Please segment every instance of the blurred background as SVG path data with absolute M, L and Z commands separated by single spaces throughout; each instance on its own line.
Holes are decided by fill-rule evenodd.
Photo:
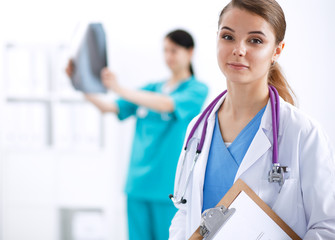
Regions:
M 0 227 L 0 240 L 100 240 L 127 239 L 125 208 L 123 191 L 135 119 L 119 122 L 114 115 L 103 115 L 83 98 L 82 93 L 74 91 L 64 71 L 68 59 L 75 54 L 76 38 L 81 28 L 90 22 L 102 22 L 107 35 L 109 66 L 118 76 L 120 83 L 128 87 L 137 88 L 149 82 L 163 79 L 170 74 L 164 63 L 162 42 L 166 33 L 176 28 L 182 28 L 193 34 L 196 44 L 194 66 L 196 76 L 210 87 L 208 102 L 225 88 L 225 80 L 217 67 L 216 54 L 216 33 L 219 11 L 229 2 L 225 0 L 202 1 L 198 0 L 122 0 L 69 1 L 59 0 L 1 1 L 0 14 Z M 298 99 L 298 106 L 322 125 L 334 147 L 335 139 L 335 90 L 334 66 L 335 40 L 334 16 L 335 0 L 296 0 L 292 1 L 278 0 L 285 12 L 288 24 L 285 49 L 279 61 Z M 117 97 L 110 93 L 102 96 L 111 101 Z

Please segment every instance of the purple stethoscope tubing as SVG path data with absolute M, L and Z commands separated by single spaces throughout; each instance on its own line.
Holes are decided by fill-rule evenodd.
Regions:
M 170 194 L 169 196 L 172 201 L 176 204 L 180 203 L 184 204 L 187 202 L 185 198 L 186 189 L 191 177 L 192 172 L 202 150 L 205 140 L 209 116 L 218 102 L 227 92 L 227 90 L 225 90 L 210 103 L 198 118 L 190 132 L 186 141 L 184 151 L 185 149 L 185 154 L 182 163 L 179 177 L 177 186 L 179 188 L 186 158 L 186 154 L 188 145 L 200 123 L 204 120 L 204 123 L 201 135 L 200 141 L 197 146 L 196 153 L 194 157 L 191 169 L 186 179 L 185 186 L 180 198 L 177 198 L 179 190 L 176 190 L 176 195 Z M 280 182 L 280 185 L 282 185 L 284 180 L 283 175 L 281 172 L 281 168 L 278 162 L 278 141 L 279 119 L 279 112 L 280 106 L 279 99 L 279 95 L 275 87 L 269 85 L 269 92 L 271 108 L 272 116 L 273 142 L 273 157 L 272 161 L 273 165 L 273 170 L 269 174 L 269 182 Z
M 206 108 L 202 113 L 191 130 L 186 142 L 185 147 L 184 149 L 187 150 L 187 147 L 189 142 L 193 136 L 196 130 L 200 124 L 202 120 L 206 117 L 204 125 L 202 132 L 201 139 L 197 147 L 197 153 L 201 153 L 201 152 L 205 138 L 207 128 L 208 118 L 213 109 L 217 103 L 227 92 L 227 90 L 225 90 L 212 101 Z
M 279 108 L 280 110 L 279 96 L 278 92 L 274 86 L 269 85 L 269 89 L 270 101 L 272 113 L 272 118 L 273 140 L 273 164 L 278 163 L 278 141 L 279 119 Z M 214 108 L 218 102 L 227 92 L 227 90 L 225 90 L 212 101 L 205 109 L 197 120 L 190 132 L 187 139 L 184 150 L 187 150 L 188 145 L 196 130 L 204 118 L 205 120 L 204 125 L 202 131 L 200 141 L 197 147 L 197 153 L 201 153 L 203 147 L 206 134 L 207 126 L 208 122 L 208 118 Z
M 271 105 L 272 113 L 272 120 L 273 140 L 273 164 L 278 164 L 278 141 L 279 121 L 279 99 L 279 95 L 275 87 L 271 86 L 269 86 L 269 92 Z

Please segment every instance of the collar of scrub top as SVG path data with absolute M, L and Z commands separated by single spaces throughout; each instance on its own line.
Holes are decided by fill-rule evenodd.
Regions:
M 279 99 L 279 95 L 275 87 L 270 85 L 269 88 L 270 101 L 272 112 L 273 146 L 273 164 L 278 163 L 278 140 L 279 120 L 279 112 L 280 106 Z M 219 100 L 228 92 L 225 90 L 210 103 L 200 116 L 192 128 L 188 137 L 185 145 L 184 150 L 187 150 L 188 145 L 196 130 L 204 118 L 205 120 L 199 144 L 197 145 L 197 149 L 196 153 L 200 154 L 201 153 L 206 135 L 208 120 L 210 114 Z
M 278 142 L 279 120 L 280 103 L 279 99 L 279 95 L 275 87 L 269 85 L 269 92 L 271 108 L 272 116 L 273 143 L 273 147 L 272 168 L 268 174 L 268 180 L 270 183 L 274 182 L 278 182 L 281 187 L 284 183 L 285 179 L 283 174 L 286 173 L 290 170 L 287 166 L 280 166 L 278 159 Z M 186 152 L 189 142 L 200 124 L 204 119 L 204 127 L 203 125 L 200 141 L 197 146 L 196 153 L 192 164 L 191 169 L 186 179 L 184 190 L 179 200 L 177 198 L 181 179 L 181 175 L 183 171 L 185 160 L 185 155 L 184 157 L 175 195 L 170 194 L 169 196 L 171 200 L 175 203 L 181 203 L 185 204 L 187 202 L 184 198 L 186 191 L 187 186 L 189 182 L 191 174 L 202 150 L 204 143 L 206 135 L 208 120 L 209 116 L 218 102 L 227 92 L 227 90 L 225 90 L 212 101 L 206 108 L 197 120 L 190 132 L 186 141 L 184 149 Z

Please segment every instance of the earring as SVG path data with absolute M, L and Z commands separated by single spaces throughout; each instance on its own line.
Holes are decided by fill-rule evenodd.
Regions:
M 276 62 L 274 59 L 271 64 L 271 66 L 273 66 L 277 63 Z

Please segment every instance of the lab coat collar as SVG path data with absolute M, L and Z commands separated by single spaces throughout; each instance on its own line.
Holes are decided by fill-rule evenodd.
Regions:
M 210 114 L 208 118 L 208 120 L 215 120 L 216 116 L 216 113 L 222 104 L 225 99 L 227 94 L 226 94 L 222 97 L 220 97 L 222 98 L 218 101 L 213 109 L 213 110 Z
M 194 169 L 194 176 L 205 176 L 205 172 L 208 158 L 209 151 L 211 144 L 213 131 L 215 123 L 216 112 L 222 104 L 226 96 L 223 96 L 216 104 L 213 109 L 208 118 L 207 132 L 206 135 L 205 140 L 202 151 L 200 155 L 197 163 Z M 201 212 L 203 200 L 203 194 L 204 177 L 200 177 L 198 178 L 194 178 L 192 186 L 192 201 L 192 206 L 198 211 L 192 211 L 191 221 L 190 225 L 195 228 L 200 225 L 201 216 Z M 197 132 L 199 140 L 202 133 L 201 129 L 202 129 L 204 122 L 199 126 Z
M 271 148 L 273 140 L 272 127 L 272 112 L 270 100 L 268 102 L 261 121 L 260 126 L 255 136 L 248 149 L 235 177 L 235 181 L 248 169 L 256 162 Z M 282 119 L 280 119 L 279 130 L 278 136 L 281 136 L 283 131 L 281 127 Z M 284 105 L 284 100 L 280 98 L 280 106 Z M 280 107 L 280 112 L 282 109 Z
M 262 128 L 265 129 L 267 131 L 272 131 L 272 123 L 271 106 L 270 99 L 269 99 L 265 110 L 261 121 L 260 128 L 261 130 Z M 208 118 L 210 120 L 211 120 L 215 119 L 216 115 L 216 113 L 222 104 L 225 99 L 227 94 L 226 94 L 218 101 L 213 110 L 210 114 Z M 281 106 L 286 103 L 281 97 L 279 97 L 280 101 L 280 106 Z M 279 127 L 279 135 L 282 135 L 282 128 Z M 281 107 L 280 110 L 281 112 Z M 280 120 L 281 122 L 281 117 Z
M 269 99 L 261 121 L 260 126 L 253 140 L 250 145 L 249 149 L 248 149 L 235 177 L 235 181 L 247 170 L 256 162 L 271 148 L 272 144 L 272 113 L 271 104 Z M 226 96 L 225 94 L 218 102 L 211 113 L 208 119 L 210 129 L 208 129 L 207 133 L 212 133 L 212 129 L 214 125 L 213 121 L 215 120 L 216 115 L 215 115 L 217 111 L 222 104 Z M 279 136 L 281 136 L 283 130 L 280 126 L 282 125 L 282 118 L 280 118 L 279 131 Z M 282 111 L 282 107 L 286 102 L 280 97 L 280 112 Z M 210 145 L 211 139 L 209 135 L 206 142 Z M 203 161 L 204 166 L 200 169 L 205 169 L 207 161 Z M 208 154 L 209 149 L 206 149 L 206 153 Z

